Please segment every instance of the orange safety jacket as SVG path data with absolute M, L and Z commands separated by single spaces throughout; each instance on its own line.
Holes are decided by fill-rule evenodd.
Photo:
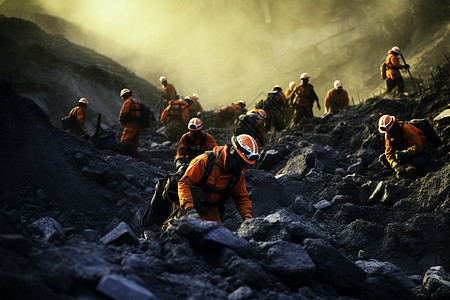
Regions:
M 338 89 L 332 88 L 334 89 L 329 90 L 326 96 L 324 104 L 326 108 L 331 110 L 332 114 L 348 106 L 349 104 L 349 99 L 348 94 L 346 90 L 340 88 Z
M 140 122 L 140 117 L 141 115 L 140 110 L 141 106 L 141 102 L 134 98 L 130 97 L 126 100 L 125 100 L 119 115 L 119 119 L 120 123 L 124 125 L 129 124 L 139 124 Z
M 295 92 L 297 94 L 297 98 L 295 104 L 297 106 L 305 107 L 312 106 L 314 102 L 314 101 L 318 101 L 318 98 L 314 90 L 314 86 L 308 83 L 309 84 L 298 86 Z
M 223 146 L 217 146 L 212 150 L 216 158 L 211 172 L 204 182 L 204 186 L 199 186 L 206 170 L 208 158 L 206 153 L 196 157 L 191 162 L 183 177 L 180 180 L 178 184 L 178 194 L 180 201 L 180 206 L 184 209 L 194 206 L 202 219 L 204 220 L 221 222 L 220 210 L 220 205 L 224 200 L 221 201 L 223 194 L 227 194 L 227 187 L 234 178 L 233 174 L 225 172 L 225 161 L 231 146 L 230 144 Z M 237 210 L 242 217 L 253 217 L 253 211 L 252 206 L 246 186 L 243 172 L 241 172 L 239 179 L 231 190 L 231 195 L 234 201 Z
M 222 121 L 228 121 L 233 120 L 242 113 L 242 110 L 240 105 L 236 103 L 232 103 L 231 105 L 225 106 L 220 109 L 217 113 L 217 118 Z
M 193 105 L 192 103 L 189 107 L 189 111 L 198 112 L 202 112 L 203 110 L 203 109 L 199 101 L 194 99 Z
M 162 114 L 160 119 L 163 124 L 165 124 L 170 121 L 175 120 L 179 120 L 182 124 L 187 126 L 187 125 L 189 121 L 189 114 L 188 105 L 186 101 L 182 100 L 172 100 L 170 101 L 169 102 L 169 106 L 166 107 Z
M 177 100 L 177 93 L 175 88 L 172 84 L 168 83 L 166 86 L 162 86 L 162 90 L 163 96 L 165 102 L 169 102 L 171 100 Z
M 201 131 L 201 135 L 196 139 L 192 138 L 191 131 L 189 131 L 180 138 L 179 145 L 175 159 L 176 160 L 181 158 L 187 158 L 188 164 L 192 159 L 208 150 L 212 150 L 214 147 L 218 146 L 216 142 L 213 137 L 209 134 L 207 134 L 203 131 Z
M 399 70 L 404 68 L 405 66 L 399 63 L 398 55 L 397 57 L 392 50 L 388 50 L 388 55 L 385 61 L 387 70 L 386 71 L 386 78 L 392 80 L 397 78 L 401 76 L 401 74 Z
M 73 134 L 79 136 L 86 133 L 85 124 L 85 108 L 80 106 L 76 106 L 70 111 L 69 115 L 76 115 L 77 128 L 71 128 L 70 131 Z
M 388 161 L 392 168 L 399 163 L 396 159 L 394 154 L 396 150 L 405 150 L 410 157 L 414 157 L 420 154 L 424 151 L 428 144 L 426 137 L 423 132 L 416 127 L 410 124 L 405 123 L 396 120 L 393 126 L 397 126 L 397 128 L 394 128 L 385 133 L 385 151 L 386 157 Z

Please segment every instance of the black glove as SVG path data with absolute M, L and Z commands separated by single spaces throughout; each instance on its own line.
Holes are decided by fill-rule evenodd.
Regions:
M 404 68 L 407 69 L 411 68 L 410 67 L 410 65 L 409 64 L 405 64 Z
M 406 152 L 401 150 L 395 152 L 395 158 L 401 162 L 405 163 L 408 159 L 408 156 Z
M 193 206 L 191 206 L 186 209 L 186 215 L 189 219 L 190 218 L 200 219 L 200 216 L 199 215 Z

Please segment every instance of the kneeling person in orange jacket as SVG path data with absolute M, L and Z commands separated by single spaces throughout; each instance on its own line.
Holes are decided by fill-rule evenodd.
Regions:
M 428 141 L 423 132 L 413 125 L 407 123 L 403 123 L 393 116 L 388 115 L 384 115 L 379 119 L 378 128 L 380 132 L 385 134 L 385 153 L 381 154 L 379 158 L 381 164 L 387 168 L 392 168 L 395 172 L 397 178 L 414 178 L 428 171 L 430 162 L 432 157 L 432 145 Z
M 188 217 L 199 218 L 203 220 L 221 222 L 221 213 L 223 212 L 224 206 L 230 195 L 233 197 L 236 208 L 244 220 L 253 217 L 253 211 L 252 206 L 246 186 L 243 170 L 248 164 L 253 164 L 260 156 L 258 152 L 258 146 L 254 138 L 246 134 L 231 137 L 232 144 L 228 144 L 224 146 L 217 146 L 213 150 L 214 159 L 212 169 L 208 165 L 208 154 L 206 153 L 199 156 L 194 159 L 189 166 L 185 174 L 178 183 L 178 193 L 181 208 L 185 210 Z

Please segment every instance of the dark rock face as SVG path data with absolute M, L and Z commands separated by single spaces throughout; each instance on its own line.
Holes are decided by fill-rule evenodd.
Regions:
M 448 103 L 448 76 L 443 72 L 425 93 L 395 100 L 380 97 L 368 99 L 364 105 L 351 106 L 337 116 L 313 119 L 273 134 L 269 145 L 264 148 L 268 161 L 245 171 L 246 183 L 254 206 L 255 218 L 242 222 L 232 200 L 227 201 L 223 225 L 183 217 L 173 221 L 166 231 L 155 228 L 140 228 L 139 221 L 159 179 L 172 170 L 176 144 L 161 142 L 161 136 L 147 132 L 137 159 L 97 149 L 90 143 L 51 126 L 47 116 L 32 100 L 18 96 L 5 80 L 0 80 L 0 150 L 0 271 L 0 298 L 5 299 L 29 299 L 32 294 L 46 299 L 229 299 L 415 299 L 447 299 L 449 294 L 449 276 L 445 269 L 449 264 L 450 188 L 449 141 L 445 123 L 439 122 L 437 128 L 445 143 L 437 150 L 432 172 L 416 180 L 397 180 L 377 162 L 377 155 L 383 151 L 383 140 L 377 133 L 375 124 L 380 114 L 391 113 L 402 119 L 437 116 Z M 229 142 L 229 131 L 214 129 L 219 141 Z

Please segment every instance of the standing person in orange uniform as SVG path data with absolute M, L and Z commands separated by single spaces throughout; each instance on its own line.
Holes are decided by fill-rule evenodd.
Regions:
M 169 140 L 174 142 L 178 141 L 185 132 L 185 129 L 188 124 L 189 120 L 189 106 L 193 104 L 194 100 L 189 97 L 191 96 L 186 96 L 184 100 L 171 100 L 163 112 L 160 119 L 163 124 L 165 125 L 167 134 Z
M 123 134 L 122 132 L 121 142 L 126 143 L 132 143 L 137 147 L 139 144 L 140 135 L 142 128 L 140 122 L 140 114 L 141 102 L 134 98 L 131 90 L 125 88 L 119 93 L 124 102 L 121 110 L 119 116 L 119 121 L 124 127 Z
M 243 169 L 249 164 L 253 164 L 260 156 L 258 152 L 258 146 L 255 140 L 249 135 L 243 134 L 231 137 L 231 143 L 224 146 L 218 146 L 214 148 L 212 153 L 208 152 L 197 157 L 190 164 L 185 174 L 178 183 L 178 194 L 180 202 L 180 206 L 186 213 L 187 217 L 197 218 L 201 218 L 202 220 L 222 222 L 222 217 L 225 203 L 231 195 L 234 200 L 235 205 L 243 220 L 253 217 L 253 209 L 245 183 Z
M 189 121 L 188 128 L 189 131 L 180 138 L 179 145 L 175 159 L 176 165 L 177 173 L 183 175 L 187 167 L 192 160 L 197 156 L 204 153 L 206 151 L 211 150 L 218 145 L 217 144 L 213 137 L 202 130 L 203 129 L 203 125 L 202 121 L 198 118 L 193 118 Z
M 325 108 L 325 114 L 330 113 L 335 114 L 349 105 L 349 97 L 347 91 L 342 87 L 342 83 L 339 79 L 334 82 L 334 88 L 328 91 L 327 95 L 326 96 L 324 104 Z
M 76 107 L 75 107 L 70 111 L 69 116 L 75 115 L 76 117 L 76 121 L 70 129 L 70 133 L 71 133 L 77 136 L 83 136 L 83 138 L 88 139 L 89 139 L 89 135 L 86 135 L 85 120 L 86 111 L 89 103 L 87 99 L 85 98 L 80 98 Z
M 285 91 L 286 104 L 285 109 L 284 120 L 284 124 L 288 124 L 291 122 L 293 115 L 294 110 L 293 105 L 293 101 L 295 97 L 295 91 L 297 86 L 295 82 L 291 81 L 288 88 Z
M 189 106 L 189 112 L 190 118 L 194 118 L 195 117 L 201 112 L 203 112 L 203 109 L 199 101 L 199 95 L 196 93 L 193 94 L 188 96 L 190 98 L 194 101 L 192 105 Z
M 314 118 L 313 109 L 313 103 L 316 102 L 319 110 L 321 109 L 319 102 L 319 99 L 314 90 L 313 85 L 309 84 L 310 77 L 308 73 L 303 73 L 300 78 L 301 78 L 301 85 L 297 87 L 295 92 L 296 96 L 294 103 L 294 116 L 293 123 L 298 124 L 302 119 L 307 118 Z
M 167 78 L 165 76 L 161 76 L 160 79 L 161 84 L 162 82 L 162 96 L 164 104 L 164 109 L 169 103 L 169 101 L 179 99 L 175 88 L 174 85 L 167 82 Z
M 403 65 L 399 63 L 398 55 L 400 54 L 400 49 L 398 46 L 394 46 L 388 51 L 388 55 L 385 60 L 386 64 L 386 82 L 387 92 L 391 92 L 396 86 L 399 94 L 404 93 L 405 84 L 402 76 L 399 69 L 409 69 L 409 65 Z

